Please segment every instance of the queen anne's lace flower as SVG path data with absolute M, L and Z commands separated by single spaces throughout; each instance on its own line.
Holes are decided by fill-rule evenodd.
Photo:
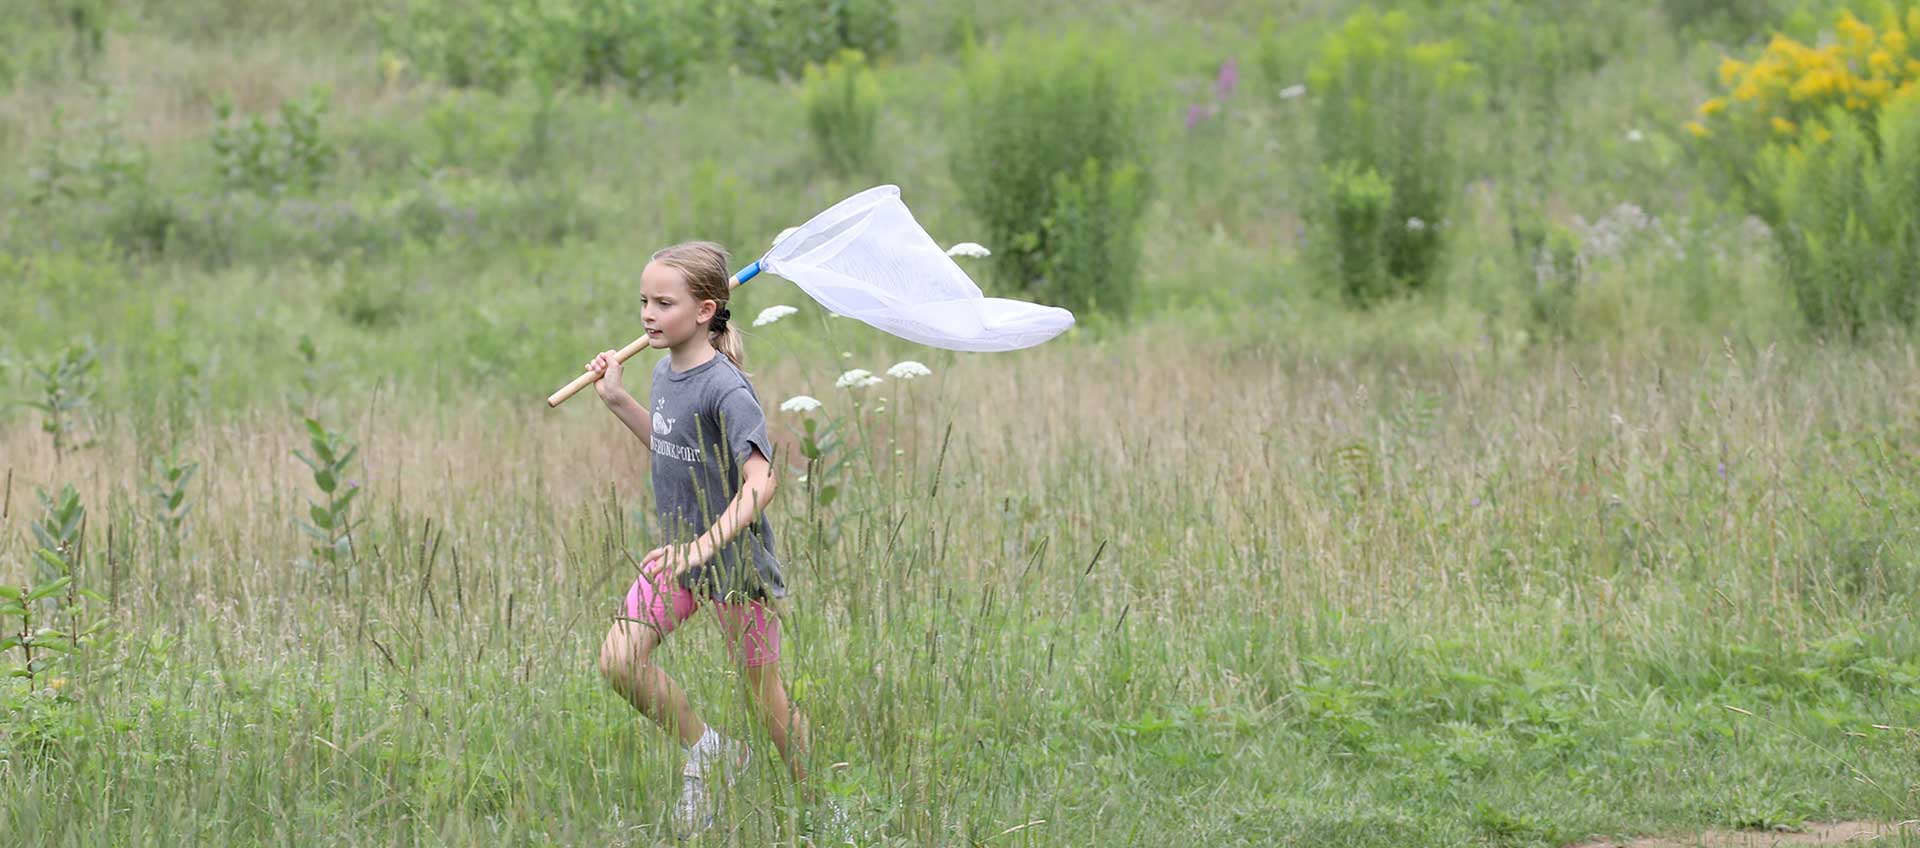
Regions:
M 866 369 L 852 369 L 842 374 L 836 381 L 836 388 L 863 388 L 883 382 L 882 378 L 874 375 Z
M 753 321 L 751 325 L 758 327 L 773 323 L 785 317 L 797 313 L 797 309 L 787 305 L 774 305 L 763 309 Z
M 980 258 L 987 257 L 992 254 L 988 249 L 978 243 L 970 242 L 962 242 L 952 246 L 947 250 L 947 255 Z
M 931 375 L 931 370 L 923 364 L 917 361 L 907 360 L 895 364 L 886 371 L 887 375 L 898 379 L 908 380 Z
M 807 413 L 818 409 L 823 405 L 820 401 L 808 395 L 798 395 L 784 401 L 779 407 L 781 411 L 793 413 Z

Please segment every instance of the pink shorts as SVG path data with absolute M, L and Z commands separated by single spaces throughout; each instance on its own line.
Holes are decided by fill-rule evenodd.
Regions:
M 778 619 L 759 601 L 712 604 L 722 627 L 730 654 L 745 667 L 758 667 L 774 663 L 779 659 L 780 631 Z M 699 603 L 694 594 L 668 577 L 656 585 L 643 574 L 636 579 L 626 596 L 625 607 L 628 616 L 653 625 L 663 637 L 693 615 Z

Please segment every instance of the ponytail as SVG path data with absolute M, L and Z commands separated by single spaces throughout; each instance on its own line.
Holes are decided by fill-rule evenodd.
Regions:
M 742 333 L 728 324 L 728 311 L 723 305 L 709 325 L 711 344 L 715 349 L 729 358 L 735 366 L 744 372 L 744 341 Z

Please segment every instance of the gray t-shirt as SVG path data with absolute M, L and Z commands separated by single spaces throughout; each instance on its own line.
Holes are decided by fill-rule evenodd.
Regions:
M 653 369 L 651 391 L 651 472 L 661 544 L 689 542 L 710 529 L 740 490 L 741 470 L 754 447 L 771 461 L 774 457 L 763 412 L 745 375 L 723 354 L 717 352 L 709 361 L 682 372 L 673 371 L 670 356 L 662 357 Z M 706 564 L 680 575 L 680 585 L 721 601 L 736 592 L 755 599 L 785 597 L 786 589 L 771 530 L 764 511 Z M 741 562 L 749 554 L 754 568 L 744 568 Z

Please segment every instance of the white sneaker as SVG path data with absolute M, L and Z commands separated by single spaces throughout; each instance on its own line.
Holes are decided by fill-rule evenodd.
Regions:
M 717 775 L 729 791 L 743 772 L 751 760 L 751 748 L 743 742 L 723 740 L 721 750 L 704 761 L 690 756 L 683 770 L 682 794 L 672 813 L 677 837 L 684 840 L 696 836 L 712 826 L 717 807 L 709 786 L 709 780 Z

